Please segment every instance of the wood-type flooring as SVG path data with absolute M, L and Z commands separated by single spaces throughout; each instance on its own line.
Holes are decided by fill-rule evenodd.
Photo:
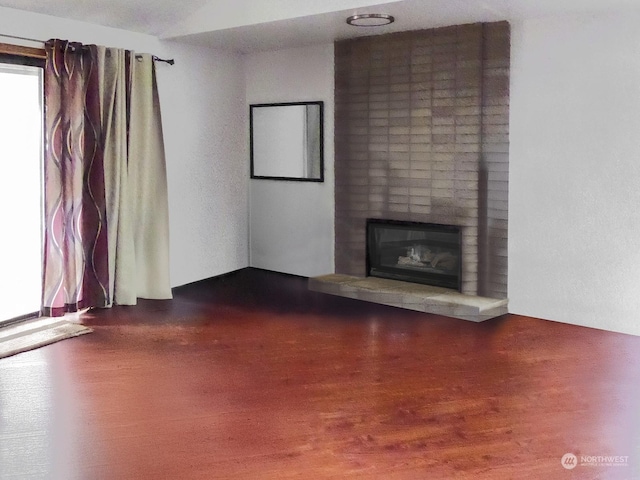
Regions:
M 139 301 L 139 305 L 86 312 L 80 318 L 94 333 L 0 360 L 0 479 L 108 480 L 127 479 L 545 479 L 640 479 L 640 338 L 510 314 L 479 324 L 309 292 L 303 278 L 247 268 L 229 275 L 178 288 L 170 301 Z M 575 454 L 575 465 L 560 462 L 565 454 Z

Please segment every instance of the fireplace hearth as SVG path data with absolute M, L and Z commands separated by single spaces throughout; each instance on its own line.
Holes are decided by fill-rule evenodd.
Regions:
M 367 275 L 371 276 L 448 288 L 461 291 L 461 230 L 459 226 L 414 222 L 373 219 L 367 219 Z

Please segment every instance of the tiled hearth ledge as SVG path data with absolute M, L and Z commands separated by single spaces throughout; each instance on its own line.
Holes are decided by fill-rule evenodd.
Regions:
M 345 297 L 422 312 L 437 314 L 470 321 L 480 322 L 508 313 L 508 299 L 496 299 L 462 294 L 449 289 L 393 280 L 371 277 L 364 278 L 339 274 L 330 274 L 309 279 L 309 289 L 313 291 Z

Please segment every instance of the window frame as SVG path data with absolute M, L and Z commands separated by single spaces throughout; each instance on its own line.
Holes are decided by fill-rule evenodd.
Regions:
M 38 48 L 4 43 L 0 43 L 0 54 L 21 57 L 33 58 L 43 60 L 47 57 L 44 48 Z
M 41 68 L 43 71 L 42 81 L 44 82 L 44 72 L 46 57 L 46 51 L 43 49 L 3 43 L 0 43 L 0 63 L 21 65 Z M 0 320 L 0 327 L 14 324 L 22 321 L 41 317 L 43 312 L 39 311 L 29 312 L 11 319 Z M 45 148 L 44 141 L 44 116 L 42 119 L 42 138 L 43 144 L 40 148 Z M 41 92 L 42 96 L 42 114 L 44 115 L 45 103 L 44 92 Z M 41 164 L 41 185 L 42 183 L 43 167 Z M 43 206 L 41 204 L 41 216 Z M 42 158 L 43 152 L 41 152 L 41 162 Z

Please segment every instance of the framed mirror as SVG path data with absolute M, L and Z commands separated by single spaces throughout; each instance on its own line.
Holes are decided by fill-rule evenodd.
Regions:
M 265 179 L 324 182 L 324 164 L 323 101 L 263 104 L 250 104 L 250 166 L 252 179 Z

